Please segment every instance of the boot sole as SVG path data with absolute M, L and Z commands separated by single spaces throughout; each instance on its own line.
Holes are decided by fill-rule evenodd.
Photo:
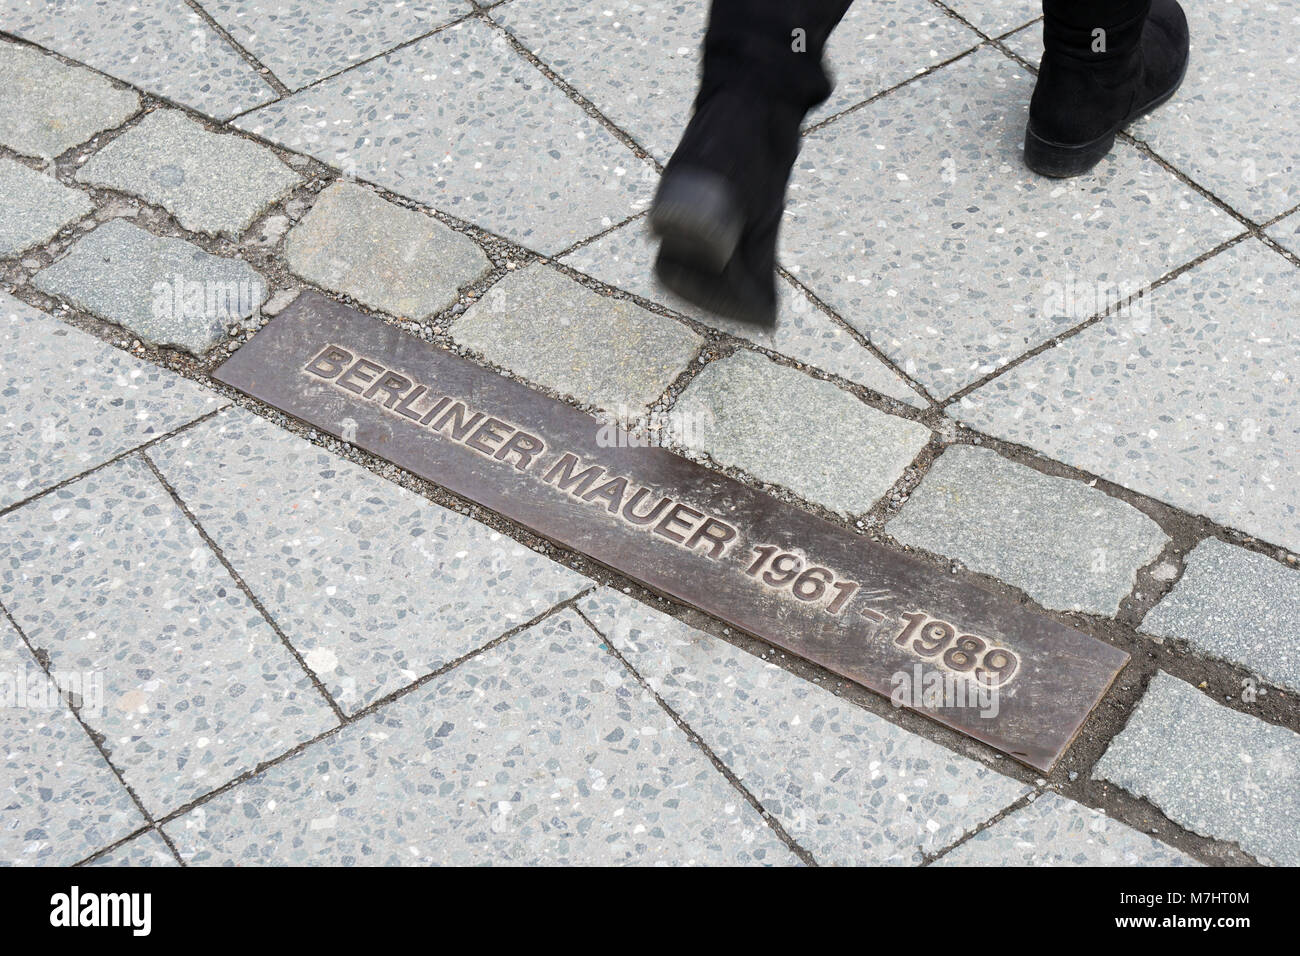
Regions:
M 1125 119 L 1100 137 L 1084 144 L 1062 144 L 1038 136 L 1031 126 L 1027 127 L 1024 149 L 1024 162 L 1031 171 L 1048 178 L 1069 178 L 1083 174 L 1095 167 L 1112 149 L 1116 134 L 1136 120 L 1167 102 L 1180 87 L 1186 74 L 1188 64 L 1186 61 L 1177 79 L 1169 89 L 1142 106 L 1131 111 Z
M 675 261 L 693 266 L 705 272 L 720 274 L 737 249 L 745 223 L 741 204 L 734 188 L 722 175 L 699 169 L 682 169 L 666 175 L 660 183 L 649 219 L 650 231 L 662 241 L 661 250 Z
M 723 271 L 714 272 L 702 270 L 687 262 L 676 259 L 662 248 L 655 262 L 655 275 L 666 288 L 687 301 L 711 313 L 757 326 L 772 327 L 776 324 L 776 307 L 755 290 L 747 288 L 748 284 Z

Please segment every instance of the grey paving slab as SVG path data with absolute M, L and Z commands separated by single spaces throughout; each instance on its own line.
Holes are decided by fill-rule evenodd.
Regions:
M 291 89 L 296 89 L 417 37 L 472 10 L 469 0 L 424 0 L 418 3 L 393 3 L 376 0 L 208 0 L 203 8 L 262 64 Z
M 1170 593 L 1146 615 L 1140 629 L 1145 633 L 1184 640 L 1201 653 L 1235 663 L 1278 685 L 1300 692 L 1300 572 L 1268 557 L 1208 538 L 1187 555 L 1185 571 Z
M 700 52 L 708 15 L 708 4 L 688 2 L 654 4 L 625 0 L 592 4 L 576 0 L 528 0 L 494 7 L 490 15 L 518 37 L 523 44 L 661 162 L 668 160 L 689 118 L 698 80 Z M 826 54 L 837 83 L 831 97 L 809 115 L 811 124 L 874 95 L 976 44 L 980 38 L 926 0 L 877 0 L 852 6 L 829 43 Z
M 480 523 L 436 505 L 241 410 L 230 410 L 150 450 L 150 455 L 189 508 L 342 708 L 351 713 L 457 658 L 590 586 L 591 582 Z
M 1170 539 L 1155 522 L 1133 507 L 1079 481 L 1052 477 L 1004 458 L 991 449 L 959 444 L 948 449 L 935 461 L 898 516 L 889 522 L 886 530 L 900 542 L 960 560 L 973 570 L 987 573 L 1021 589 L 1047 608 L 1113 615 L 1132 588 L 1137 571 L 1155 559 Z
M 628 301 L 602 296 L 546 265 L 534 264 L 499 281 L 451 327 L 455 341 L 526 379 L 616 414 L 641 415 L 687 367 L 704 343 L 701 337 L 678 321 L 648 311 Z
M 1040 0 L 944 0 L 945 5 L 972 23 L 975 27 L 991 36 L 1001 35 L 1041 16 L 1042 10 Z
M 1021 146 L 1032 79 L 1022 66 L 987 48 L 920 79 L 810 135 L 793 172 L 779 258 L 790 271 L 936 397 L 944 397 L 1096 313 L 1095 301 L 1120 300 L 1242 230 L 1236 222 L 1133 147 L 1120 146 L 1091 175 L 1066 181 L 1038 178 L 1022 165 Z
M 342 169 L 345 173 L 386 187 L 544 253 L 555 253 L 618 222 L 649 205 L 656 179 L 652 167 L 634 154 L 511 47 L 508 39 L 478 19 L 458 25 L 240 118 L 236 125 Z
M 179 0 L 135 0 L 131 4 L 87 0 L 0 0 L 0 20 L 7 32 L 39 44 L 110 75 L 223 120 L 274 98 L 275 90 L 189 6 Z
M 472 240 L 427 215 L 395 205 L 362 186 L 340 182 L 322 192 L 305 218 L 289 232 L 284 248 L 285 259 L 296 274 L 326 289 L 346 294 L 364 305 L 401 317 L 419 319 L 447 308 L 456 301 L 457 290 L 482 277 L 491 267 L 491 261 Z
M 162 109 L 154 112 L 95 154 L 76 174 L 79 182 L 122 190 L 168 209 L 183 227 L 194 232 L 238 237 L 268 206 L 287 195 L 302 179 L 265 147 L 235 135 L 212 133 L 180 111 Z
M 86 715 L 87 724 L 102 736 L 110 758 L 155 818 L 337 724 L 336 718 L 300 667 L 144 463 L 130 456 L 4 516 L 0 544 L 0 597 L 35 648 L 49 655 L 52 670 L 102 674 L 104 705 L 99 713 Z
M 122 219 L 113 219 L 79 240 L 64 257 L 37 274 L 32 283 L 42 291 L 63 297 L 77 307 L 128 329 L 142 340 L 159 346 L 179 348 L 200 356 L 225 339 L 227 327 L 253 314 L 268 295 L 262 276 L 242 260 L 215 256 L 182 239 L 155 236 Z
M 937 866 L 1039 866 L 1142 866 L 1175 867 L 1200 865 L 1195 859 L 1095 810 L 1053 793 L 1045 793 L 978 834 L 936 861 Z
M 1300 203 L 1300 130 L 1292 119 L 1300 110 L 1300 60 L 1278 52 L 1293 49 L 1300 40 L 1300 22 L 1291 6 L 1263 0 L 1239 0 L 1230 4 L 1184 3 L 1190 30 L 1191 58 L 1186 80 L 1171 101 L 1134 124 L 1129 131 L 1186 174 L 1256 222 L 1262 222 Z M 1008 41 L 1012 49 L 1037 65 L 1042 55 L 1041 30 L 1029 28 Z
M 1093 775 L 1150 800 L 1175 822 L 1197 833 L 1236 843 L 1262 861 L 1292 866 L 1300 864 L 1300 831 L 1293 825 L 1300 808 L 1300 735 L 1217 704 L 1190 685 L 1160 671 L 1152 681 L 1132 718 L 1095 767 Z
M 1267 229 L 1265 233 L 1294 254 L 1300 255 L 1300 213 L 1293 213 Z
M 0 158 L 0 196 L 4 197 L 0 209 L 0 258 L 14 257 L 31 248 L 48 242 L 64 227 L 84 217 L 94 209 L 88 196 L 49 177 L 12 160 Z
M 25 155 L 37 157 L 55 157 L 102 131 L 118 126 L 135 113 L 140 103 L 135 92 L 117 89 L 109 80 L 87 69 L 71 66 L 36 49 L 0 40 L 0 88 L 6 92 L 6 107 L 0 118 L 0 144 Z
M 219 396 L 155 365 L 138 360 L 7 295 L 0 292 L 0 508 L 7 507 L 184 424 L 225 404 Z
M 674 435 L 698 451 L 705 451 L 719 464 L 739 468 L 759 480 L 785 486 L 800 496 L 843 514 L 865 513 L 894 483 L 930 439 L 930 431 L 922 425 L 875 410 L 844 390 L 745 350 L 707 366 L 688 386 L 674 406 Z
M 179 863 L 161 838 L 155 831 L 149 830 L 129 842 L 94 860 L 88 865 L 103 867 L 179 867 Z
M 71 865 L 147 823 L 126 791 L 7 620 L 0 621 L 0 866 Z
M 812 304 L 808 297 L 785 279 L 777 279 L 778 317 L 774 328 L 715 316 L 680 298 L 653 279 L 653 264 L 658 244 L 649 234 L 643 220 L 637 220 L 567 254 L 561 261 L 586 275 L 674 310 L 703 323 L 917 407 L 927 407 L 923 398 L 833 319 Z
M 519 865 L 700 864 L 788 864 L 798 862 L 739 794 L 609 653 L 599 648 L 599 638 L 570 610 L 552 617 L 166 826 L 185 861 L 195 864 L 327 863 L 337 865 L 515 864 Z
M 1056 459 L 1293 550 L 1300 549 L 1300 409 L 1294 402 L 1296 368 L 1300 367 L 1300 336 L 1292 321 L 1300 309 L 1300 270 L 1259 242 L 1248 239 L 1156 290 L 1145 304 L 1149 319 L 1139 323 L 1119 315 L 1096 325 L 1029 360 L 964 398 L 953 413 L 972 426 L 1032 447 Z
M 1029 788 L 900 728 L 800 678 L 607 588 L 585 598 L 579 607 L 661 697 L 672 707 L 794 837 L 822 865 L 915 864 L 962 836 L 1028 792 Z

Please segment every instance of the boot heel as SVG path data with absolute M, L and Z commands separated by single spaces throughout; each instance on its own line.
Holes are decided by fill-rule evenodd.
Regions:
M 1060 144 L 1038 137 L 1031 128 L 1027 128 L 1024 149 L 1024 160 L 1029 169 L 1040 175 L 1055 178 L 1066 178 L 1083 174 L 1099 163 L 1112 149 L 1116 137 L 1113 132 L 1085 144 Z
M 744 225 L 742 206 L 732 185 L 722 176 L 705 170 L 681 169 L 665 175 L 659 186 L 649 218 L 651 231 L 663 241 L 662 252 L 672 259 L 712 273 L 721 273 L 737 248 Z

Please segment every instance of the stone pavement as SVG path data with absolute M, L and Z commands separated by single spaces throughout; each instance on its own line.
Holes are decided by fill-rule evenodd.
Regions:
M 1031 177 L 1017 156 L 1040 46 L 1036 4 L 1022 0 L 858 0 L 830 47 L 839 87 L 808 121 L 783 234 L 780 321 L 773 332 L 709 318 L 653 285 L 644 213 L 689 105 L 705 6 L 642 0 L 454 0 L 402 5 L 256 0 L 0 0 L 0 574 L 0 862 L 138 865 L 317 863 L 1141 864 L 1300 863 L 1300 410 L 1294 392 L 1300 360 L 1300 75 L 1297 15 L 1279 3 L 1188 4 L 1194 44 L 1188 82 L 1167 107 L 1137 124 L 1092 175 L 1060 183 Z M 617 418 L 678 452 L 1124 648 L 1133 658 L 1057 768 L 1043 778 L 984 747 L 639 587 L 498 517 L 217 384 L 210 373 L 303 289 L 316 289 L 584 410 Z

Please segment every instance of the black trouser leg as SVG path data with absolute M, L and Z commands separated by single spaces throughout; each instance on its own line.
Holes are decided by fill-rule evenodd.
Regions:
M 853 0 L 713 0 L 704 46 L 702 80 L 697 105 L 720 88 L 741 88 L 767 98 L 778 99 L 807 110 L 828 97 L 832 87 L 822 62 L 824 47 L 831 33 L 847 11 Z
M 704 48 L 701 86 L 692 118 L 662 178 L 650 216 L 650 228 L 662 240 L 655 267 L 658 280 L 693 303 L 718 314 L 764 324 L 776 321 L 775 252 L 786 187 L 800 144 L 800 126 L 807 111 L 829 95 L 832 85 L 821 60 L 826 42 L 852 0 L 713 0 Z

